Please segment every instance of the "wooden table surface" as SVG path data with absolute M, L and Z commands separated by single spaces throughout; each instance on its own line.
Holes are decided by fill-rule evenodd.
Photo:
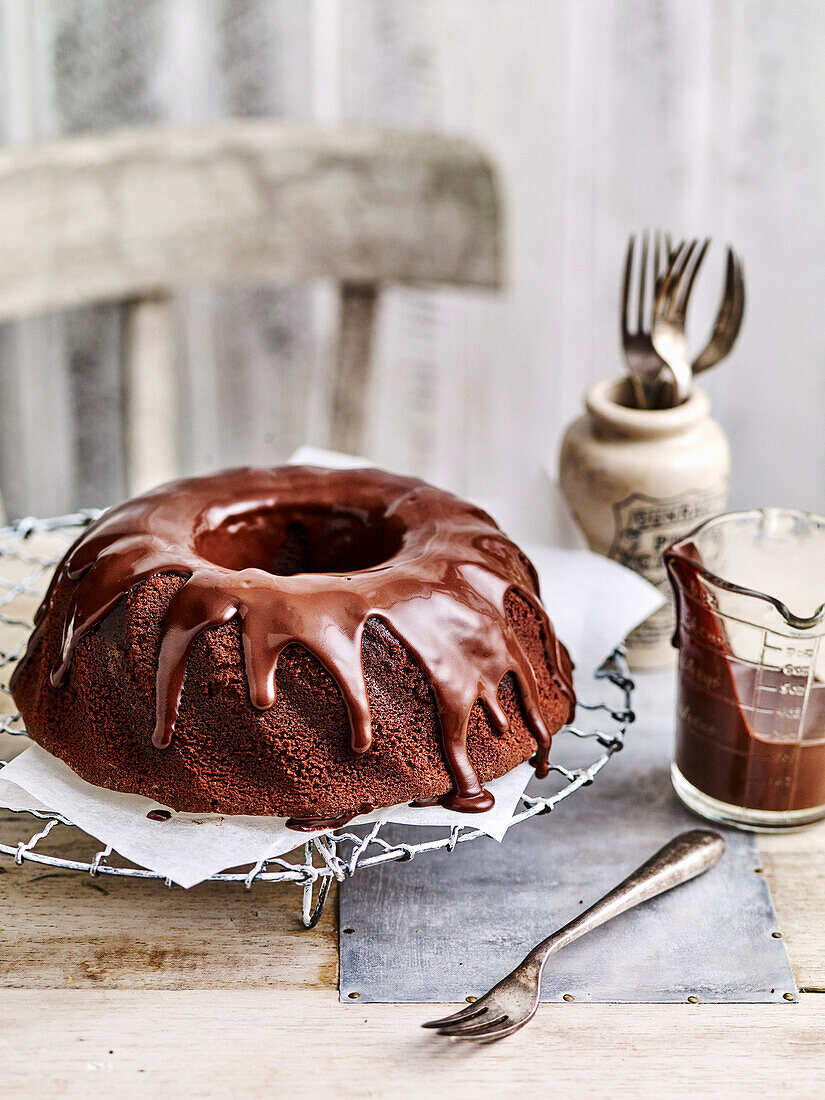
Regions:
M 446 1095 L 479 1087 L 491 1095 L 513 1094 L 519 1086 L 550 1085 L 580 1094 L 637 1095 L 648 1086 L 665 1084 L 675 1094 L 703 1089 L 728 1095 L 784 1091 L 813 1096 L 825 1092 L 825 823 L 803 832 L 760 842 L 765 867 L 801 994 L 799 1005 L 542 1006 L 534 1023 L 506 1041 L 483 1049 L 451 1044 L 419 1029 L 418 1023 L 436 1014 L 432 1006 L 340 1005 L 337 999 L 337 904 L 333 896 L 317 929 L 307 932 L 297 922 L 299 891 L 294 886 L 238 888 L 205 884 L 187 892 L 151 882 L 97 878 L 2 860 L 1 923 L 3 943 L 0 1013 L 4 1049 L 0 1088 L 2 1096 L 87 1096 L 92 1088 L 102 1095 L 150 1096 L 347 1095 Z M 19 819 L 3 810 L 0 837 L 9 844 L 21 839 Z
M 801 994 L 799 1005 L 623 1005 L 545 1004 L 528 1027 L 501 1043 L 486 1047 L 450 1043 L 417 1026 L 438 1013 L 431 1005 L 340 1005 L 337 998 L 337 900 L 333 893 L 318 928 L 305 932 L 298 921 L 299 888 L 257 884 L 250 890 L 206 883 L 187 892 L 154 882 L 89 876 L 0 859 L 0 1021 L 0 1096 L 230 1097 L 235 1096 L 405 1096 L 512 1095 L 531 1085 L 578 1095 L 637 1096 L 652 1086 L 664 1086 L 672 1093 L 825 1095 L 825 823 L 798 833 L 761 840 L 764 866 Z M 88 857 L 90 849 L 79 833 L 57 827 L 37 848 Z M 38 830 L 33 822 L 0 809 L 0 840 L 15 845 Z M 26 746 L 24 739 L 0 736 L 0 756 L 5 760 Z M 20 614 L 31 614 L 35 601 L 30 599 Z

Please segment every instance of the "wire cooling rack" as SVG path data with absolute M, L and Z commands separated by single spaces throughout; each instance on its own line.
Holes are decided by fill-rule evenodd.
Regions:
M 453 850 L 455 846 L 487 835 L 470 823 L 440 828 L 442 835 L 416 843 L 389 842 L 381 834 L 382 822 L 360 827 L 358 831 L 340 829 L 305 842 L 295 863 L 282 858 L 263 859 L 251 867 L 214 874 L 209 881 L 243 884 L 248 890 L 255 883 L 294 883 L 302 888 L 302 922 L 311 929 L 320 918 L 332 881 L 341 881 L 361 870 L 391 861 L 408 861 L 416 856 L 441 849 Z M 6 712 L 0 715 L 0 732 L 18 736 L 27 736 L 20 715 L 15 712 L 7 684 L 11 669 L 24 652 L 34 612 L 44 593 L 54 568 L 70 544 L 100 512 L 87 511 L 46 519 L 27 518 L 0 530 L 0 703 L 6 703 Z M 577 740 L 593 748 L 592 760 L 572 768 L 553 762 L 550 768 L 561 788 L 540 798 L 522 794 L 509 827 L 550 811 L 593 780 L 623 744 L 626 729 L 633 720 L 632 685 L 622 649 L 617 649 L 596 676 L 599 680 L 613 684 L 619 693 L 618 707 L 603 703 L 578 703 L 579 710 L 602 712 L 613 732 L 582 730 L 570 724 L 555 739 Z M 14 844 L 0 843 L 0 853 L 12 857 L 18 865 L 28 861 L 69 871 L 83 871 L 94 877 L 101 875 L 163 880 L 171 888 L 172 882 L 155 872 L 129 864 L 109 847 L 99 848 L 99 842 L 81 833 L 68 819 L 58 813 L 29 811 L 11 815 L 22 831 L 32 817 L 43 822 L 36 832 Z M 47 836 L 60 826 L 74 830 L 71 836 L 73 850 L 78 838 L 88 841 L 89 853 L 87 860 L 59 855 L 58 833 L 45 845 Z

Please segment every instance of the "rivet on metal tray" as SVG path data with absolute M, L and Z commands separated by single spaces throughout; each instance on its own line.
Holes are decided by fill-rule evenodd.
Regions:
M 464 999 L 469 1003 L 473 1003 L 476 1002 L 477 998 L 475 996 L 469 995 Z
M 795 997 L 793 993 L 785 993 L 784 995 L 783 993 L 783 998 L 788 1001 L 794 1001 Z
M 574 1000 L 574 996 L 568 993 L 567 993 L 563 995 L 563 1000 L 569 1002 L 573 1002 Z
M 353 999 L 354 1000 L 359 998 L 361 993 L 353 991 L 355 992 L 350 992 L 348 995 L 349 999 Z
M 694 996 L 689 996 L 687 999 L 688 1003 L 694 1004 L 698 1003 L 698 997 Z
M 778 939 L 782 938 L 782 933 L 778 931 L 775 931 L 771 934 L 773 938 Z

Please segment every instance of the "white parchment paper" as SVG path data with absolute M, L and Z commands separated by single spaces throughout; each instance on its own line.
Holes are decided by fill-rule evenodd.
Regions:
M 0 805 L 16 811 L 34 810 L 58 812 L 129 860 L 166 877 L 184 887 L 191 887 L 220 871 L 283 855 L 324 830 L 302 834 L 287 828 L 283 818 L 172 813 L 170 820 L 158 822 L 147 818 L 148 811 L 165 807 L 149 798 L 109 791 L 81 780 L 67 765 L 34 744 L 0 771 Z M 524 545 L 540 576 L 543 599 L 559 637 L 565 642 L 577 667 L 577 690 L 584 696 L 594 671 L 628 632 L 660 606 L 663 598 L 655 588 L 624 567 L 587 551 Z M 352 824 L 379 821 L 418 825 L 474 825 L 499 841 L 504 836 L 518 801 L 534 771 L 527 763 L 485 786 L 495 797 L 495 806 L 487 813 L 468 815 L 438 807 L 414 808 L 407 805 L 391 807 L 354 819 Z M 292 461 L 339 467 L 368 464 L 358 459 L 302 447 Z M 588 693 L 591 698 L 599 689 L 593 686 Z

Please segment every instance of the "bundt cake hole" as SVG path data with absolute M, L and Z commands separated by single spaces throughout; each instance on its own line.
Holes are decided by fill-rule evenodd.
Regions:
M 274 575 L 289 576 L 303 573 L 348 574 L 376 567 L 393 557 L 402 547 L 404 528 L 397 520 L 388 519 L 383 512 L 309 505 L 299 508 L 272 508 L 255 510 L 229 516 L 219 524 L 195 534 L 195 550 L 200 556 L 220 567 L 236 570 L 255 568 Z

